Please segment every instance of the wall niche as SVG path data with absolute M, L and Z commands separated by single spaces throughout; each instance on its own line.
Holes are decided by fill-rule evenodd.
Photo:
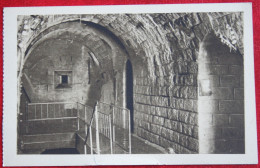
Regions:
M 72 75 L 72 71 L 64 70 L 60 71 L 54 71 L 54 83 L 55 89 L 61 89 L 72 88 L 72 80 L 73 82 L 72 78 L 73 80 Z

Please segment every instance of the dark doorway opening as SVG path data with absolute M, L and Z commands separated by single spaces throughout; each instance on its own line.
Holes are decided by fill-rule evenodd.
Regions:
M 131 129 L 132 134 L 134 131 L 134 117 L 133 100 L 133 72 L 132 65 L 129 59 L 126 63 L 126 109 L 127 107 L 130 111 L 130 115 Z

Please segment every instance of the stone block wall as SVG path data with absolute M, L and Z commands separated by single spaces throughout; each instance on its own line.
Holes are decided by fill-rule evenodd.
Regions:
M 173 148 L 176 153 L 198 153 L 198 122 L 197 99 L 197 81 L 189 86 L 179 85 L 172 80 L 170 85 L 164 85 L 162 86 L 153 84 L 151 79 L 141 73 L 135 80 L 135 94 L 134 98 L 135 102 L 134 111 L 135 115 L 135 129 L 137 135 L 149 141 L 165 148 Z M 191 82 L 186 78 L 194 77 L 191 75 L 180 75 L 179 78 L 184 78 L 184 81 Z M 196 81 L 196 77 L 192 78 Z
M 178 14 L 174 15 L 154 14 L 152 16 L 157 26 L 163 28 L 171 50 L 170 56 L 168 57 L 160 55 L 159 60 L 155 57 L 154 61 L 155 73 L 155 78 L 149 78 L 147 73 L 138 73 L 135 85 L 135 118 L 137 130 L 137 135 L 147 140 L 165 148 L 172 148 L 175 153 L 199 153 L 198 120 L 198 85 L 197 81 L 198 71 L 198 65 L 197 61 L 199 49 L 199 43 L 203 38 L 203 36 L 212 30 L 210 26 L 209 19 L 203 19 L 204 23 L 202 23 L 201 17 L 207 17 L 203 14 Z
M 142 72 L 137 75 L 135 81 L 135 125 L 138 135 L 151 142 L 159 145 L 165 148 L 173 148 L 175 153 L 193 153 L 204 152 L 199 147 L 199 143 L 208 148 L 214 147 L 213 153 L 234 153 L 243 151 L 243 122 L 240 123 L 234 120 L 243 120 L 243 75 L 243 65 L 241 62 L 242 55 L 239 60 L 236 56 L 230 56 L 227 50 L 231 50 L 232 46 L 225 44 L 221 39 L 216 32 L 222 32 L 222 35 L 229 38 L 230 29 L 223 27 L 230 24 L 231 18 L 237 19 L 234 25 L 240 23 L 241 14 L 216 14 L 208 15 L 204 13 L 198 13 L 196 14 L 180 14 L 172 15 L 156 14 L 152 15 L 154 21 L 159 28 L 163 27 L 171 49 L 171 54 L 168 58 L 160 55 L 159 59 L 154 55 L 155 78 L 150 78 L 148 73 Z M 199 74 L 198 67 L 201 63 L 199 59 L 200 46 L 206 36 L 214 31 L 217 36 L 215 40 L 226 47 L 224 52 L 217 54 L 222 54 L 221 59 L 212 58 L 211 62 L 205 65 L 209 74 L 208 79 L 214 87 L 211 88 L 215 98 L 220 102 L 215 102 L 210 100 L 200 103 L 209 108 L 219 109 L 220 113 L 208 115 L 204 113 L 206 108 L 198 108 L 198 91 L 201 89 L 197 80 Z M 206 143 L 199 140 L 199 130 L 204 133 L 208 129 Z M 206 122 L 212 124 L 211 129 L 203 127 L 204 123 L 203 118 L 209 118 Z M 237 35 L 239 40 L 242 33 L 238 31 Z M 227 147 L 232 143 L 238 147 Z M 201 122 L 198 121 L 199 115 L 203 117 Z M 211 28 L 212 24 L 217 25 L 217 28 Z M 211 141 L 210 137 L 214 135 L 215 136 Z M 213 129 L 216 127 L 222 127 L 219 129 Z M 201 129 L 198 127 L 200 122 Z M 236 149 L 239 151 L 231 151 Z M 242 46 L 240 41 L 239 46 Z M 231 106 L 234 109 L 230 110 Z M 242 50 L 243 48 L 237 48 Z

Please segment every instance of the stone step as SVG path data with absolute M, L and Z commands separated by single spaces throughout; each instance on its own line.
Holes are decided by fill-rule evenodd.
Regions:
M 49 141 L 60 141 L 74 139 L 75 137 L 75 133 L 71 132 L 73 133 L 60 133 L 44 134 L 27 135 L 23 135 L 23 142 L 26 143 L 40 142 Z
M 34 135 L 35 134 L 43 134 L 58 133 L 71 132 L 75 132 L 77 129 L 77 119 L 73 118 L 72 119 L 68 118 L 70 119 L 62 119 L 44 120 L 39 120 L 22 122 L 21 125 L 20 132 L 25 135 L 30 134 Z
M 23 135 L 22 138 L 21 148 L 24 153 L 28 153 L 32 150 L 38 150 L 42 149 L 44 150 L 49 149 L 68 148 L 75 148 L 75 133 L 58 133 L 54 134 L 45 134 L 27 135 Z

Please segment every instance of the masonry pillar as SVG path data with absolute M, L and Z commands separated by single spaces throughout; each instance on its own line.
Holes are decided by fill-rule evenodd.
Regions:
M 199 101 L 198 105 L 199 117 L 199 140 L 200 146 L 199 153 L 244 153 L 244 108 L 243 63 L 243 58 L 237 51 L 231 50 L 221 42 L 213 33 L 206 36 L 200 47 L 199 60 L 199 74 L 198 78 L 199 80 Z

